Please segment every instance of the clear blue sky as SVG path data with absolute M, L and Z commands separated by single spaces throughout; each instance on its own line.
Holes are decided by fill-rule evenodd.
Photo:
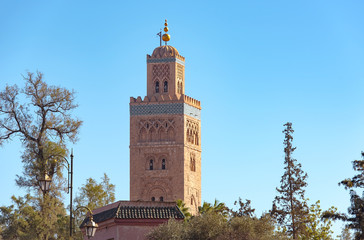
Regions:
M 146 92 L 146 54 L 150 54 L 160 44 L 156 33 L 163 27 L 164 19 L 168 19 L 172 45 L 186 58 L 186 94 L 202 102 L 202 199 L 211 203 L 215 198 L 231 206 L 239 196 L 251 200 L 259 215 L 270 208 L 283 172 L 283 123 L 293 121 L 295 156 L 309 175 L 306 196 L 313 202 L 320 200 L 324 209 L 334 205 L 345 213 L 349 203 L 349 193 L 337 184 L 342 179 L 353 176 L 351 161 L 360 158 L 360 153 L 364 148 L 364 106 L 362 94 L 364 87 L 364 1 L 282 1 L 92 1 L 1 1 L 0 3 L 0 90 L 8 84 L 23 85 L 22 74 L 39 70 L 45 74 L 45 79 L 51 84 L 76 90 L 79 108 L 73 113 L 84 121 L 78 143 L 73 145 L 75 158 L 75 189 L 79 188 L 90 177 L 99 180 L 105 171 L 116 186 L 116 198 L 122 200 L 129 199 L 129 97 L 145 96 Z M 16 139 L 0 148 L 1 173 L 0 178 L 1 190 L 0 205 L 9 205 L 11 195 L 23 194 L 15 185 L 15 176 L 22 173 L 21 144 Z

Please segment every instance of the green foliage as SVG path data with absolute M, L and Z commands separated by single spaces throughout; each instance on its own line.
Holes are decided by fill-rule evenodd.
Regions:
M 251 217 L 244 215 L 241 217 L 236 217 L 232 218 L 229 225 L 230 225 L 229 233 L 224 235 L 221 239 L 227 239 L 225 240 L 231 239 L 254 240 L 280 240 L 289 239 L 283 234 L 275 231 L 275 225 L 274 221 L 269 214 L 263 214 L 261 218 Z
M 317 203 L 311 205 L 305 219 L 306 230 L 305 233 L 300 239 L 305 240 L 331 240 L 333 239 L 332 235 L 333 231 L 331 229 L 332 225 L 332 221 L 331 220 L 326 218 L 322 219 L 323 213 L 323 212 L 320 205 L 320 201 L 315 202 Z M 335 214 L 337 210 L 334 206 L 330 208 L 325 212 L 330 212 L 331 214 Z
M 337 236 L 339 239 L 340 240 L 352 240 L 353 238 L 352 239 L 352 234 L 350 233 L 350 229 L 346 227 L 343 229 L 342 230 L 341 235 Z
M 78 208 L 81 206 L 87 207 L 92 210 L 106 205 L 115 202 L 115 185 L 110 183 L 110 179 L 105 172 L 104 175 L 101 179 L 101 183 L 98 183 L 92 178 L 87 179 L 85 184 L 80 188 L 78 193 L 74 200 L 75 205 L 74 206 L 74 217 L 76 221 L 76 234 L 75 238 L 82 239 L 82 234 L 80 234 L 80 231 L 77 231 L 78 227 L 77 226 L 80 226 L 86 215 L 87 211 L 83 208 Z
M 191 213 L 189 212 L 189 208 L 185 206 L 185 203 L 180 199 L 176 201 L 176 203 L 178 207 L 184 215 L 185 217 L 185 221 L 188 221 L 191 217 Z
M 211 203 L 204 202 L 203 205 L 198 207 L 199 211 L 200 214 L 203 215 L 207 213 L 215 213 L 221 215 L 226 219 L 227 218 L 229 214 L 229 210 L 226 206 L 225 203 L 219 202 L 219 201 L 215 199 L 214 204 L 214 205 L 209 204 Z
M 25 88 L 19 89 L 16 85 L 12 86 L 7 86 L 4 91 L 0 92 L 0 145 L 16 136 L 20 139 L 25 149 L 22 158 L 24 165 L 24 169 L 23 176 L 19 176 L 16 183 L 21 187 L 33 188 L 38 188 L 35 176 L 43 175 L 45 170 L 52 178 L 59 168 L 59 163 L 65 155 L 66 151 L 66 140 L 73 142 L 77 141 L 77 136 L 82 122 L 71 117 L 70 112 L 78 106 L 74 102 L 74 93 L 62 88 L 48 85 L 43 79 L 43 74 L 39 72 L 35 75 L 29 72 L 24 78 L 25 82 Z M 21 97 L 22 102 L 18 101 Z
M 16 86 L 7 86 L 0 94 L 0 146 L 16 137 L 22 142 L 24 150 L 22 155 L 23 169 L 23 174 L 17 177 L 16 182 L 19 187 L 25 188 L 33 195 L 28 194 L 23 198 L 12 198 L 15 205 L 1 207 L 0 223 L 1 235 L 6 239 L 63 239 L 64 233 L 68 231 L 66 211 L 62 202 L 62 193 L 66 187 L 62 173 L 65 156 L 69 153 L 66 146 L 67 142 L 76 142 L 82 121 L 72 118 L 71 113 L 77 106 L 74 102 L 74 93 L 62 88 L 48 85 L 43 79 L 43 73 L 37 72 L 37 74 L 29 73 L 24 77 L 25 85 L 21 90 Z M 47 173 L 52 179 L 52 186 L 50 191 L 43 196 L 39 189 L 37 178 Z
M 57 239 L 68 239 L 68 229 L 66 228 L 68 219 L 66 216 L 63 206 L 57 206 L 62 203 L 46 195 L 44 199 L 32 197 L 29 193 L 24 197 L 17 197 L 13 196 L 12 200 L 14 204 L 8 207 L 0 207 L 0 223 L 2 227 L 1 235 L 3 239 L 15 240 L 42 239 L 46 239 L 50 240 Z
M 245 204 L 240 197 L 239 197 L 238 201 L 235 201 L 234 203 L 235 207 L 237 205 L 239 206 L 238 210 L 234 211 L 233 209 L 230 209 L 230 214 L 234 217 L 244 217 L 242 216 L 254 217 L 255 215 L 254 213 L 255 211 L 256 210 L 251 207 L 251 201 L 247 199 L 246 200 Z
M 305 191 L 304 189 L 307 185 L 306 181 L 307 175 L 304 171 L 301 170 L 301 164 L 297 163 L 296 159 L 292 158 L 292 154 L 296 148 L 291 146 L 293 139 L 292 134 L 294 131 L 292 128 L 292 123 L 287 122 L 284 126 L 286 127 L 283 132 L 285 135 L 284 145 L 285 159 L 284 163 L 285 167 L 284 166 L 285 171 L 281 179 L 281 184 L 280 188 L 277 188 L 279 195 L 274 198 L 271 214 L 277 221 L 283 229 L 285 231 L 294 239 L 298 239 L 298 236 L 303 235 L 305 231 L 304 219 L 308 211 L 307 206 L 304 200 L 304 195 Z
M 348 209 L 348 214 L 340 213 L 336 213 L 326 212 L 323 214 L 323 218 L 327 218 L 335 220 L 341 220 L 347 223 L 346 228 L 354 231 L 354 239 L 359 240 L 364 239 L 364 191 L 361 198 L 352 188 L 364 188 L 364 160 L 354 160 L 353 163 L 353 170 L 360 172 L 352 178 L 345 179 L 338 184 L 340 185 L 344 185 L 345 189 L 350 189 L 350 197 L 351 205 Z M 363 159 L 364 159 L 364 152 L 361 153 Z
M 174 219 L 170 219 L 166 224 L 160 225 L 152 230 L 152 232 L 148 234 L 147 239 L 152 240 L 181 240 L 188 239 L 187 237 L 186 239 L 187 233 L 185 232 L 187 229 L 187 225 L 185 222 L 177 221 Z
M 115 185 L 110 183 L 110 179 L 105 172 L 100 183 L 96 183 L 98 182 L 92 178 L 87 179 L 85 184 L 80 188 L 78 193 L 74 201 L 76 204 L 76 208 L 80 206 L 84 206 L 89 208 L 92 210 L 106 205 L 115 202 Z
M 185 222 L 181 221 L 171 220 L 167 223 L 159 226 L 151 231 L 148 236 L 148 239 L 153 240 L 175 239 L 176 240 L 193 240 L 197 239 L 202 240 L 232 240 L 236 239 L 243 240 L 289 240 L 282 234 L 274 231 L 275 227 L 274 222 L 268 214 L 264 215 L 260 218 L 252 218 L 248 216 L 236 217 L 232 217 L 228 222 L 224 216 L 216 212 L 208 211 L 201 215 L 192 217 L 189 221 Z

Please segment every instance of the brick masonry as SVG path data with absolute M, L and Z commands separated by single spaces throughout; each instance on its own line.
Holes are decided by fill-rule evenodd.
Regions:
M 201 204 L 201 111 L 200 102 L 185 95 L 184 90 L 184 58 L 178 54 L 177 50 L 170 46 L 162 46 L 155 49 L 152 55 L 147 55 L 147 95 L 144 100 L 131 98 L 130 107 L 130 201 L 140 200 L 147 201 L 174 201 L 181 198 L 190 209 L 191 214 L 197 214 L 198 208 Z

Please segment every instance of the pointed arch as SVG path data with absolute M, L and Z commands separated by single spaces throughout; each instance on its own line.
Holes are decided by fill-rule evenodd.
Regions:
M 168 92 L 168 82 L 165 78 L 163 85 L 163 90 L 165 93 Z
M 158 79 L 155 83 L 155 93 L 159 93 L 159 89 L 160 85 Z
M 169 127 L 167 131 L 168 139 L 170 141 L 174 141 L 175 140 L 175 136 L 174 129 L 171 127 Z
M 146 142 L 147 140 L 147 130 L 143 127 L 142 127 L 139 132 L 139 142 Z
M 156 131 L 154 127 L 151 127 L 149 131 L 149 141 L 151 142 L 156 141 Z
M 166 129 L 163 127 L 162 126 L 159 130 L 160 140 L 163 141 L 168 141 L 168 136 L 167 129 Z

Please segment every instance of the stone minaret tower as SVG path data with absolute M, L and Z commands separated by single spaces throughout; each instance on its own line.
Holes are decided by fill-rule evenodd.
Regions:
M 174 47 L 167 45 L 170 38 L 168 34 L 164 34 L 163 39 L 166 45 L 158 47 L 153 51 L 152 55 L 147 55 L 147 96 L 135 98 L 131 97 L 130 104 L 130 201 L 174 201 L 181 198 L 190 209 L 191 214 L 196 214 L 201 203 L 201 139 L 200 102 L 184 94 L 185 86 L 185 60 Z M 164 31 L 168 31 L 166 22 Z

